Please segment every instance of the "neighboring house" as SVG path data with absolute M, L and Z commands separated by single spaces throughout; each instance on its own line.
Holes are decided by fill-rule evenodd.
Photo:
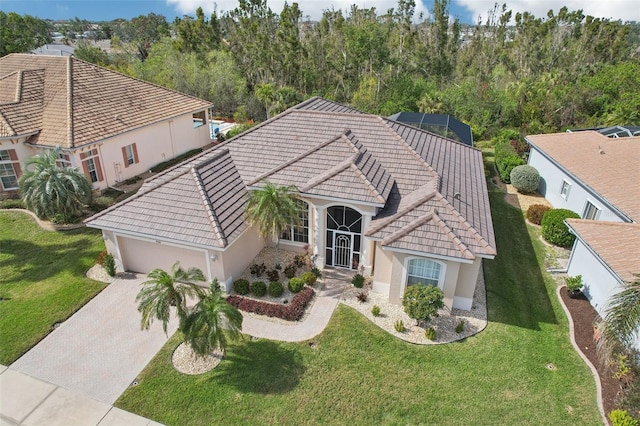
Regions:
M 140 174 L 157 164 L 193 149 L 203 147 L 212 142 L 207 121 L 207 113 L 212 103 L 138 80 L 72 57 L 41 56 L 28 54 L 11 54 L 0 58 L 0 199 L 17 193 L 19 179 L 27 159 L 45 150 L 61 146 L 60 164 L 80 168 L 91 181 L 95 190 L 103 190 L 119 182 Z
M 399 303 L 407 285 L 419 283 L 436 285 L 444 291 L 446 306 L 470 310 L 482 259 L 491 259 L 497 255 L 481 152 L 464 144 L 391 120 L 368 114 L 319 98 L 312 98 L 220 145 L 147 181 L 136 195 L 88 219 L 87 226 L 101 229 L 108 249 L 116 259 L 119 269 L 147 272 L 156 267 L 167 269 L 177 260 L 185 267 L 195 266 L 202 270 L 209 281 L 217 277 L 229 292 L 232 284 L 250 264 L 265 244 L 255 229 L 248 226 L 244 219 L 245 204 L 248 191 L 261 188 L 265 179 L 279 185 L 296 185 L 301 197 L 300 224 L 284 234 L 280 244 L 285 249 L 310 252 L 315 265 L 358 270 L 373 277 L 373 290 L 387 295 L 392 303 Z
M 38 55 L 59 56 L 72 56 L 76 47 L 63 44 L 46 44 L 31 51 L 31 53 Z
M 631 280 L 634 274 L 640 272 L 640 210 L 640 137 L 612 137 L 594 130 L 576 132 L 526 136 L 530 146 L 529 164 L 537 169 L 541 176 L 540 193 L 556 208 L 565 208 L 580 214 L 581 219 L 566 220 L 570 230 L 577 237 L 572 250 L 567 270 L 570 276 L 582 275 L 586 294 L 597 311 L 603 315 L 611 296 L 622 288 L 623 282 Z

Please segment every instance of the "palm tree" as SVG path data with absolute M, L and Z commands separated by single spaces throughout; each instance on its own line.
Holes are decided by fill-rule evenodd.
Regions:
M 625 283 L 625 288 L 611 298 L 603 320 L 598 326 L 597 331 L 597 340 L 600 357 L 604 360 L 609 359 L 616 349 L 621 349 L 624 351 L 631 349 L 634 343 L 640 324 L 640 274 L 635 274 L 635 281 Z
M 203 291 L 194 281 L 206 281 L 201 269 L 195 268 L 190 268 L 186 271 L 179 266 L 179 261 L 172 266 L 171 274 L 159 268 L 152 270 L 148 275 L 149 279 L 141 284 L 143 287 L 136 297 L 136 302 L 139 302 L 138 311 L 142 313 L 141 328 L 147 330 L 155 319 L 162 321 L 165 334 L 167 333 L 167 326 L 170 316 L 170 307 L 175 306 L 179 317 L 182 318 L 186 313 L 186 302 L 188 297 L 200 297 Z
M 243 317 L 239 310 L 230 304 L 222 297 L 219 285 L 216 279 L 212 284 L 209 292 L 201 293 L 198 302 L 180 319 L 180 329 L 185 336 L 185 340 L 197 355 L 206 356 L 218 347 L 224 356 L 230 339 L 237 339 L 241 334 Z
M 77 168 L 65 167 L 59 167 L 55 164 L 60 152 L 60 147 L 53 149 L 34 156 L 26 161 L 27 168 L 33 165 L 33 170 L 28 171 L 20 178 L 20 189 L 27 208 L 31 210 L 41 219 L 49 219 L 59 215 L 65 223 L 81 216 L 84 205 L 89 204 L 92 198 L 92 189 L 91 184 L 83 173 L 79 172 Z
M 245 211 L 245 216 L 250 226 L 257 225 L 260 235 L 264 238 L 275 237 L 276 247 L 275 265 L 278 270 L 280 268 L 279 257 L 279 245 L 280 237 L 285 230 L 290 226 L 298 224 L 299 220 L 298 213 L 299 209 L 297 191 L 296 186 L 277 186 L 265 180 L 265 186 L 261 189 L 250 192 Z

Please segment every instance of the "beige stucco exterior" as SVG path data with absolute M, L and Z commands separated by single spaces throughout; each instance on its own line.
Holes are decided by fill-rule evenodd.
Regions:
M 249 228 L 225 250 L 217 252 L 219 259 L 213 263 L 219 262 L 222 266 L 221 270 L 215 276 L 225 288 L 227 291 L 231 291 L 233 280 L 238 279 L 245 269 L 251 264 L 253 260 L 265 245 L 263 240 L 255 229 Z

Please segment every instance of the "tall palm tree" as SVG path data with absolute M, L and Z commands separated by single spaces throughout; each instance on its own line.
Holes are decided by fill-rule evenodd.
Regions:
M 198 302 L 180 319 L 180 329 L 183 333 L 186 341 L 197 355 L 204 356 L 209 354 L 217 348 L 225 355 L 229 340 L 237 339 L 241 334 L 243 317 L 238 309 L 226 302 L 221 293 L 218 283 L 214 281 L 211 285 L 210 291 L 201 293 Z
M 603 320 L 598 326 L 597 331 L 597 337 L 598 349 L 601 357 L 605 360 L 609 358 L 617 349 L 628 350 L 632 348 L 640 325 L 640 274 L 635 274 L 635 281 L 625 283 L 625 288 L 611 298 Z
M 138 311 L 142 313 L 141 328 L 147 330 L 155 319 L 162 321 L 165 334 L 167 333 L 167 326 L 170 316 L 170 307 L 175 305 L 179 318 L 185 317 L 187 297 L 198 297 L 202 294 L 202 290 L 194 281 L 206 281 L 201 269 L 195 268 L 190 268 L 186 271 L 179 266 L 179 261 L 172 266 L 171 274 L 159 268 L 152 270 L 148 275 L 149 279 L 141 284 L 143 287 L 136 297 L 136 302 L 139 302 Z
M 290 226 L 299 224 L 299 218 L 298 214 L 299 210 L 297 190 L 296 186 L 278 186 L 265 180 L 265 186 L 257 190 L 251 191 L 245 208 L 245 217 L 250 225 L 257 225 L 260 235 L 266 238 L 273 237 L 275 240 L 276 255 L 275 260 L 276 268 L 280 269 L 279 256 L 279 245 L 280 237 L 285 230 Z
M 49 219 L 59 215 L 65 223 L 81 216 L 84 205 L 89 204 L 92 198 L 92 187 L 86 176 L 76 168 L 66 167 L 59 167 L 55 164 L 60 152 L 60 147 L 53 149 L 34 156 L 26 161 L 27 171 L 20 179 L 20 189 L 27 208 L 31 209 L 40 219 Z M 28 170 L 31 166 L 32 170 Z

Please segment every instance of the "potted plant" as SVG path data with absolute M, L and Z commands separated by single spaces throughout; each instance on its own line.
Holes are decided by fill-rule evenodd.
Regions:
M 580 294 L 583 286 L 582 277 L 581 275 L 577 275 L 573 277 L 565 277 L 565 284 L 568 292 L 568 296 L 572 298 L 577 298 Z

